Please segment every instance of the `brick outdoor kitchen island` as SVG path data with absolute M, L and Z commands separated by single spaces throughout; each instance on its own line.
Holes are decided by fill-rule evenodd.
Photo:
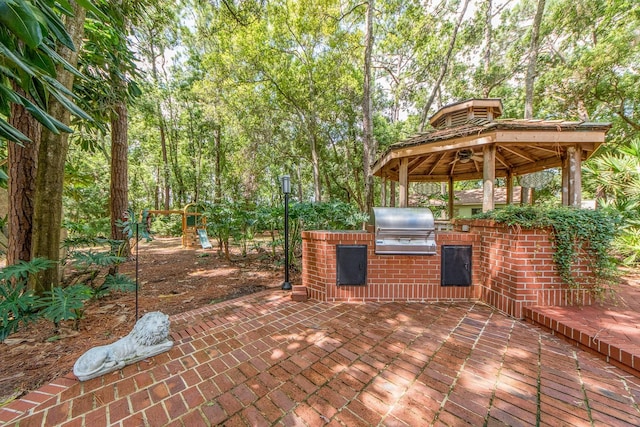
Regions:
M 342 301 L 357 302 L 408 301 L 423 302 L 480 300 L 515 318 L 523 318 L 523 308 L 527 306 L 563 306 L 577 303 L 590 304 L 591 299 L 587 290 L 577 290 L 563 284 L 556 270 L 553 258 L 554 251 L 549 230 L 541 229 L 527 230 L 504 226 L 487 220 L 454 220 L 452 231 L 441 231 L 436 234 L 437 249 L 434 255 L 381 255 L 375 253 L 375 234 L 364 231 L 303 231 L 302 283 L 311 299 L 332 302 Z M 364 265 L 355 268 L 364 269 L 362 281 L 356 284 L 341 284 L 338 275 L 338 252 L 343 248 L 364 250 Z M 457 248 L 471 254 L 469 284 L 447 283 L 443 278 L 443 270 L 450 261 L 454 269 L 467 267 L 462 264 L 458 266 Z M 575 270 L 578 275 L 590 275 L 588 263 L 582 262 Z M 452 248 L 452 259 L 443 261 L 443 251 L 447 255 Z M 361 263 L 363 260 L 348 260 L 346 264 Z

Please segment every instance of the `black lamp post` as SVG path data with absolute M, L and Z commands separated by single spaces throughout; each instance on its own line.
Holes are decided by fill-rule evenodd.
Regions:
M 289 214 L 288 209 L 290 189 L 290 175 L 285 175 L 280 178 L 282 191 L 284 194 L 284 233 L 285 245 L 284 249 L 285 255 L 285 277 L 284 281 L 282 285 L 282 290 L 292 290 L 292 286 L 289 280 Z

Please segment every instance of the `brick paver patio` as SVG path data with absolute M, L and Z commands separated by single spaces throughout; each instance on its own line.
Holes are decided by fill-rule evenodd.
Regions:
M 249 426 L 285 425 L 290 426 L 344 426 L 507 425 L 640 426 L 640 379 L 529 324 L 505 316 L 480 303 L 383 303 L 349 304 L 291 301 L 288 294 L 279 291 L 267 291 L 171 317 L 175 347 L 169 352 L 81 384 L 71 373 L 0 409 L 0 424 L 27 426 L 198 426 L 202 425 Z

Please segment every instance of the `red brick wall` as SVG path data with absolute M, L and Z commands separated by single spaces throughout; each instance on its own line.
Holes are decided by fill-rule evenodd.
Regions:
M 459 220 L 454 222 L 454 231 L 437 233 L 437 253 L 433 255 L 375 255 L 374 233 L 365 232 L 347 232 L 315 231 L 303 232 L 302 285 L 306 286 L 311 298 L 324 301 L 405 301 L 480 300 L 515 318 L 523 318 L 523 307 L 535 305 L 563 305 L 592 302 L 587 290 L 572 290 L 562 282 L 556 270 L 553 258 L 553 248 L 548 230 L 525 230 L 502 226 L 486 220 Z M 441 286 L 441 245 L 471 245 L 473 249 L 472 270 L 472 287 Z M 367 245 L 367 283 L 363 286 L 336 286 L 336 245 Z M 578 281 L 590 274 L 589 266 L 583 261 L 578 265 L 575 276 Z M 470 231 L 462 232 L 463 225 Z
M 559 306 L 580 303 L 591 304 L 590 294 L 585 290 L 571 290 L 559 277 L 553 258 L 554 251 L 549 230 L 543 229 L 528 230 L 505 226 L 486 220 L 456 220 L 453 229 L 461 229 L 464 224 L 469 227 L 471 233 L 481 236 L 479 248 L 481 253 L 480 271 L 481 279 L 481 299 L 499 310 L 517 318 L 523 318 L 522 307 L 533 305 L 552 305 Z M 575 276 L 578 281 L 590 273 L 585 261 L 577 266 Z
M 438 247 L 436 255 L 375 255 L 374 233 L 360 232 L 303 231 L 302 284 L 307 287 L 311 298 L 326 301 L 429 301 L 478 299 L 480 295 L 480 279 L 479 270 L 474 267 L 480 263 L 479 251 L 476 246 L 479 242 L 479 236 L 466 233 L 445 232 L 437 234 L 437 243 Z M 471 245 L 473 249 L 472 286 L 466 287 L 450 286 L 444 287 L 440 286 L 441 274 L 440 246 L 449 244 L 462 245 Z M 367 245 L 367 284 L 363 286 L 336 286 L 336 245 Z

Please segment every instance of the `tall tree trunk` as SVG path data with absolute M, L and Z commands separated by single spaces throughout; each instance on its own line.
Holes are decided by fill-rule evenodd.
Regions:
M 23 107 L 12 103 L 9 121 L 10 125 L 17 129 L 31 140 L 22 146 L 14 142 L 8 142 L 8 185 L 9 207 L 7 219 L 8 225 L 8 235 L 7 265 L 12 265 L 21 260 L 27 261 L 31 259 L 33 217 L 36 187 L 36 179 L 39 147 L 42 130 L 41 124 Z M 22 89 L 14 85 L 14 90 L 26 97 Z
M 320 163 L 318 151 L 316 118 L 313 112 L 311 114 L 309 126 L 309 135 L 311 155 L 313 179 L 314 183 L 314 202 L 321 202 L 322 189 L 321 188 Z
M 215 179 L 214 186 L 214 203 L 220 203 L 222 199 L 222 169 L 221 165 L 222 161 L 221 131 L 221 127 L 217 125 L 214 128 L 214 153 L 215 151 L 214 168 Z
M 169 94 L 166 101 L 169 113 L 169 123 L 164 122 L 167 128 L 168 140 L 168 152 L 171 169 L 174 179 L 175 179 L 173 188 L 174 200 L 178 202 L 178 205 L 183 205 L 186 203 L 185 196 L 185 187 L 182 170 L 179 164 L 178 158 L 179 154 L 179 147 L 178 143 L 179 135 L 175 125 L 176 121 L 175 112 L 172 96 Z
M 451 38 L 446 56 L 439 75 L 432 89 L 432 91 L 423 110 L 421 121 L 420 131 L 423 131 L 426 126 L 426 124 L 428 113 L 439 90 L 441 84 L 448 70 L 448 66 L 451 59 L 457 38 L 457 34 L 461 25 L 469 3 L 469 0 L 465 0 L 461 11 L 459 15 Z
M 39 151 L 34 212 L 32 244 L 32 257 L 40 257 L 59 262 L 61 246 L 60 242 L 62 223 L 62 203 L 64 183 L 64 168 L 69 145 L 69 134 L 65 133 L 56 134 L 47 129 L 43 129 Z M 61 56 L 70 64 L 75 67 L 78 61 L 78 57 L 84 35 L 85 9 L 73 1 L 74 16 L 65 18 L 65 27 L 77 50 L 73 51 L 63 46 L 58 49 Z M 39 294 L 54 287 L 59 286 L 59 264 L 57 263 L 52 267 L 37 274 L 32 281 L 35 292 Z M 49 102 L 48 113 L 66 125 L 70 123 L 70 111 L 59 102 L 52 98 Z M 59 65 L 56 70 L 58 81 L 69 90 L 73 88 L 74 75 Z
M 159 166 L 156 166 L 155 175 L 154 196 L 154 209 L 156 210 L 160 210 L 160 170 Z
M 161 152 L 163 164 L 164 192 L 164 210 L 170 210 L 170 167 L 168 157 L 166 123 L 162 111 L 160 100 L 158 100 L 156 104 L 156 112 L 159 125 Z M 152 67 L 152 76 L 155 86 L 159 88 L 159 80 L 156 59 L 159 55 L 156 55 L 155 50 L 155 46 L 152 41 L 148 49 L 150 49 L 148 59 L 151 63 Z M 151 35 L 149 40 L 153 41 L 153 37 Z
M 166 137 L 166 130 L 164 118 L 163 118 L 159 104 L 158 105 L 158 115 L 160 126 L 160 138 L 162 159 L 163 163 L 164 195 L 164 209 L 169 211 L 170 207 L 170 169 L 168 159 Z
M 488 79 L 490 71 L 491 61 L 492 33 L 493 35 L 492 22 L 492 0 L 485 0 L 485 17 L 484 40 L 483 70 L 486 81 L 482 90 L 483 96 L 488 99 L 492 86 Z
M 539 33 L 545 6 L 545 0 L 538 0 L 536 12 L 532 26 L 531 40 L 528 57 L 528 62 L 525 80 L 525 99 L 524 118 L 529 119 L 533 118 L 534 90 L 534 86 L 536 74 L 536 67 L 539 48 Z
M 126 240 L 123 230 L 115 224 L 118 219 L 123 220 L 128 207 L 128 134 L 128 113 L 125 101 L 118 101 L 114 107 L 114 111 L 111 117 L 111 167 L 110 174 L 111 178 L 110 191 L 111 238 L 118 240 Z M 126 255 L 128 255 L 128 247 Z
M 374 40 L 373 25 L 373 20 L 374 0 L 369 0 L 367 5 L 366 18 L 365 50 L 364 61 L 363 113 L 363 171 L 365 195 L 365 212 L 370 212 L 374 204 L 374 182 L 371 167 L 374 160 L 377 149 L 373 134 L 373 112 L 371 91 L 373 85 L 371 63 Z

